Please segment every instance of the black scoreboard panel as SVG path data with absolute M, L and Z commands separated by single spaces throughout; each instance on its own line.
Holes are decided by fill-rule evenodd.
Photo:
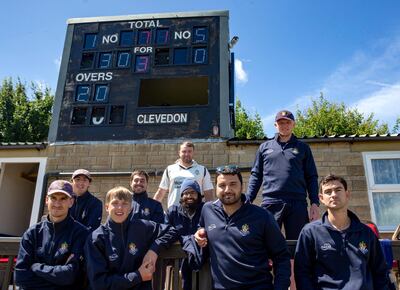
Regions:
M 130 18 L 120 20 L 91 22 L 87 21 L 69 24 L 69 46 L 64 49 L 63 63 L 65 64 L 65 82 L 59 82 L 57 98 L 61 98 L 57 125 L 56 132 L 56 141 L 95 141 L 157 139 L 169 139 L 178 137 L 203 138 L 220 137 L 221 107 L 221 74 L 228 74 L 228 68 L 225 64 L 221 71 L 221 53 L 229 55 L 227 45 L 228 39 L 223 39 L 224 47 L 221 46 L 221 16 L 178 17 Z M 67 51 L 68 59 L 64 60 Z M 227 26 L 222 28 L 227 32 Z

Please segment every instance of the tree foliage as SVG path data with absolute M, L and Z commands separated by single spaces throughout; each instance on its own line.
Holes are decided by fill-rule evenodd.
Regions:
M 386 134 L 389 132 L 387 123 L 379 123 L 379 120 L 374 120 L 374 114 L 372 113 L 366 116 L 358 111 L 357 109 L 348 108 L 344 103 L 339 103 L 329 102 L 321 93 L 320 98 L 312 100 L 312 105 L 303 111 L 297 109 L 296 116 L 296 126 L 293 132 L 298 136 L 314 136 L 333 135 L 372 134 Z
M 235 118 L 235 137 L 242 139 L 260 139 L 264 138 L 263 126 L 261 118 L 257 112 L 254 117 L 249 114 L 242 106 L 240 100 L 237 100 L 235 105 L 236 109 Z
M 34 142 L 43 141 L 47 139 L 48 132 L 52 114 L 52 109 L 54 97 L 48 88 L 42 89 L 32 83 L 30 88 L 31 96 L 28 96 L 26 86 L 19 80 L 14 84 L 11 78 L 5 78 L 0 87 L 0 142 L 23 142 L 27 141 Z

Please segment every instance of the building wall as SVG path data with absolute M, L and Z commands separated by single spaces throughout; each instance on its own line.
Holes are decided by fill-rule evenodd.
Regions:
M 48 156 L 46 172 L 71 172 L 78 168 L 85 168 L 93 172 L 130 172 L 134 169 L 144 169 L 151 173 L 148 190 L 151 196 L 157 190 L 163 171 L 167 165 L 175 162 L 178 157 L 179 143 L 171 144 L 104 144 L 82 145 L 63 145 L 49 146 L 44 150 L 40 151 L 34 150 L 14 150 L 5 154 L 5 150 L 0 150 L 0 157 L 5 155 L 28 156 Z M 340 142 L 335 142 L 310 142 L 320 177 L 332 173 L 345 177 L 348 182 L 352 195 L 350 206 L 351 210 L 355 211 L 363 220 L 371 219 L 365 174 L 362 156 L 362 152 L 371 151 L 395 151 L 400 149 L 400 140 L 380 141 L 370 141 Z M 245 183 L 244 191 L 247 187 L 247 182 L 258 144 L 249 144 L 229 145 L 225 142 L 204 142 L 195 144 L 195 160 L 211 169 L 224 164 L 236 164 L 245 169 L 243 173 Z M 129 187 L 129 176 L 126 174 L 115 177 L 94 177 L 91 189 L 102 201 L 107 191 L 114 186 L 121 185 Z M 261 193 L 255 202 L 260 203 Z
M 151 177 L 149 184 L 149 193 L 153 194 L 157 188 L 166 165 L 173 163 L 178 157 L 179 144 L 97 144 L 95 145 L 75 145 L 51 146 L 47 149 L 49 158 L 47 171 L 72 171 L 77 168 L 83 167 L 93 171 L 130 171 L 134 168 L 144 169 L 156 175 Z M 359 141 L 354 143 L 346 142 L 338 142 L 310 143 L 320 176 L 332 173 L 344 176 L 348 180 L 349 188 L 352 192 L 351 207 L 362 219 L 370 219 L 370 208 L 368 200 L 366 180 L 362 156 L 363 151 L 385 151 L 398 150 L 400 146 L 400 141 Z M 219 165 L 230 164 L 235 164 L 245 168 L 251 168 L 258 145 L 254 144 L 226 145 L 226 142 L 209 143 L 195 143 L 195 160 L 209 168 L 214 168 Z M 114 178 L 110 177 L 96 177 L 92 185 L 92 191 L 99 193 L 99 197 L 103 198 L 107 190 L 117 185 L 129 186 L 129 177 Z M 249 175 L 249 170 L 244 172 L 245 189 Z M 260 203 L 260 194 L 255 203 Z

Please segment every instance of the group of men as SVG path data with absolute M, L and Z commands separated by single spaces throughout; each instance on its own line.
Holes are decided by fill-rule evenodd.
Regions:
M 199 270 L 206 260 L 210 262 L 213 289 L 289 289 L 291 272 L 290 256 L 284 236 L 280 230 L 283 225 L 286 239 L 298 240 L 294 262 L 294 274 L 298 290 L 329 289 L 389 289 L 388 269 L 377 238 L 369 228 L 362 224 L 355 214 L 348 210 L 350 192 L 344 179 L 334 175 L 323 177 L 318 187 L 318 175 L 311 151 L 308 145 L 298 140 L 293 134 L 295 123 L 293 114 L 287 110 L 278 112 L 275 119 L 277 131 L 275 138 L 267 141 L 259 147 L 251 173 L 247 193 L 243 194 L 243 178 L 238 167 L 233 164 L 216 168 L 215 188 L 216 200 L 210 174 L 206 168 L 193 160 L 194 144 L 186 141 L 180 145 L 178 160 L 164 171 L 158 190 L 152 200 L 147 193 L 149 177 L 145 171 L 133 171 L 130 181 L 131 191 L 123 187 L 116 187 L 107 192 L 104 204 L 108 216 L 104 224 L 100 225 L 102 214 L 102 203 L 88 191 L 92 179 L 89 170 L 79 169 L 73 173 L 71 182 L 58 180 L 49 185 L 46 200 L 48 215 L 44 221 L 28 229 L 23 236 L 15 269 L 15 282 L 23 289 L 152 289 L 151 282 L 159 252 L 178 239 L 187 254 L 181 265 L 183 289 L 192 289 L 192 271 Z M 262 184 L 263 199 L 260 207 L 252 204 Z M 164 214 L 161 202 L 168 192 L 168 211 Z M 326 206 L 327 212 L 319 219 L 319 202 Z M 307 195 L 310 201 L 310 208 L 307 212 Z

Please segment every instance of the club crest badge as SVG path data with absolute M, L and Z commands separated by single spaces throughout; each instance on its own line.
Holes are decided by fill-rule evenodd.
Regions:
M 65 242 L 61 244 L 59 251 L 61 254 L 67 253 L 68 251 L 68 249 L 69 247 L 67 242 Z
M 129 253 L 133 255 L 135 255 L 138 251 L 137 247 L 136 247 L 135 243 L 129 243 L 128 247 L 129 249 Z
M 199 173 L 200 173 L 198 169 L 195 170 L 195 175 L 199 175 Z
M 292 149 L 292 153 L 296 155 L 300 152 L 299 151 L 296 147 Z
M 320 248 L 322 249 L 320 250 L 326 251 L 332 249 L 332 245 L 331 244 L 326 242 L 325 244 L 324 242 L 323 246 L 322 244 Z
M 150 214 L 150 209 L 149 208 L 145 208 L 143 211 L 143 213 L 145 216 L 149 216 Z
M 250 234 L 250 229 L 248 224 L 243 224 L 240 231 L 242 235 L 242 236 L 246 236 Z
M 359 244 L 359 249 L 363 254 L 367 254 L 368 253 L 367 244 L 363 241 L 362 240 Z

